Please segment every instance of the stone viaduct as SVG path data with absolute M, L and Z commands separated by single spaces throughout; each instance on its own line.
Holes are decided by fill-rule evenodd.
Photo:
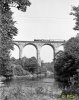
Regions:
M 58 46 L 59 48 L 62 44 L 64 47 L 65 41 L 64 39 L 64 41 L 52 40 L 45 40 L 43 39 L 39 40 L 35 39 L 34 41 L 14 41 L 14 45 L 16 45 L 19 49 L 19 58 L 22 58 L 22 54 L 23 48 L 27 45 L 33 45 L 36 49 L 37 56 L 37 60 L 40 66 L 41 64 L 40 52 L 41 48 L 45 45 L 47 45 L 51 46 L 54 52 L 54 57 L 55 59 L 55 55 L 57 52 Z

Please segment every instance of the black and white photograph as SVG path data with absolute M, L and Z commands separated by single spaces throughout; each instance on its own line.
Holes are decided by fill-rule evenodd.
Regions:
M 79 100 L 79 0 L 0 0 L 0 100 Z

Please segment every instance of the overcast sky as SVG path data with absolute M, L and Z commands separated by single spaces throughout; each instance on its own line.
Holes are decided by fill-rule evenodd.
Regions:
M 16 22 L 16 26 L 18 29 L 18 34 L 15 38 L 15 40 L 20 40 L 27 41 L 27 40 L 31 41 L 35 39 L 58 39 L 67 40 L 72 37 L 73 37 L 74 35 L 75 37 L 78 32 L 73 30 L 74 24 L 75 26 L 75 21 L 73 20 L 74 16 L 70 15 L 71 9 L 72 11 L 72 6 L 74 6 L 78 5 L 79 1 L 77 0 L 30 0 L 31 4 L 32 3 L 30 7 L 28 7 L 26 12 L 22 12 L 17 10 L 18 9 L 12 8 L 13 13 L 14 11 L 13 17 Z M 49 46 L 49 50 L 48 50 L 50 54 L 46 57 L 44 56 L 47 54 L 47 50 L 45 55 L 44 53 L 42 54 L 44 54 L 43 57 L 41 56 L 43 59 L 44 60 L 46 59 L 47 62 L 47 57 L 51 59 L 53 59 L 51 55 L 50 50 L 52 53 L 52 50 Z M 32 49 L 34 49 L 34 52 L 30 51 L 31 52 L 35 55 L 37 53 L 33 53 L 35 52 L 35 48 L 33 46 Z M 26 48 L 23 52 L 23 57 L 25 54 Z M 26 55 L 30 56 L 28 52 Z M 46 51 L 42 50 L 41 52 L 44 52 Z M 29 48 L 27 47 L 26 47 L 27 49 Z M 46 47 L 43 48 L 46 49 Z M 17 51 L 16 49 L 15 51 Z M 16 56 L 16 53 L 15 54 Z

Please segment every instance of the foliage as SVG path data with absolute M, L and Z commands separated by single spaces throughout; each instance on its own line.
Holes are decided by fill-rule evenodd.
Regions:
M 77 61 L 79 58 L 79 38 L 77 37 L 75 37 L 70 39 L 65 43 L 64 49 L 65 47 L 65 50 L 68 54 L 74 56 L 72 57 L 76 58 Z
M 12 40 L 13 42 L 13 36 L 16 36 L 17 34 L 17 29 L 14 25 L 15 22 L 13 21 L 12 17 L 12 13 L 10 9 L 7 10 L 7 12 L 5 12 L 6 8 L 4 6 L 2 10 L 1 8 L 2 6 L 0 2 L 0 15 L 1 13 L 0 18 L 0 64 L 1 70 L 0 70 L 2 75 L 5 75 L 7 72 L 9 66 L 10 56 L 10 49 L 14 49 L 13 48 L 12 42 L 13 44 Z
M 10 63 L 13 64 L 17 65 L 21 65 L 21 59 L 16 59 L 13 57 L 11 58 L 10 59 Z
M 16 67 L 14 69 L 14 75 L 21 76 L 30 74 L 29 73 L 29 72 L 23 69 L 21 65 L 16 65 Z
M 29 7 L 31 4 L 29 0 L 0 0 L 1 7 L 5 7 L 5 11 L 9 10 L 9 7 L 12 6 L 17 8 L 17 9 L 25 12 L 28 5 Z
M 75 16 L 74 20 L 76 20 L 75 25 L 76 26 L 72 29 L 77 30 L 79 30 L 79 6 L 77 7 L 76 6 L 72 7 L 73 10 L 70 14 Z
M 42 67 L 38 67 L 37 71 L 34 73 L 38 74 L 42 74 L 46 75 L 47 70 L 45 66 L 40 66 Z
M 35 73 L 37 70 L 39 66 L 37 61 L 35 57 L 32 57 L 28 59 L 29 58 L 23 57 L 22 60 L 22 67 L 26 70 L 27 70 L 32 73 Z
M 55 73 L 55 77 L 57 81 L 63 83 L 63 86 L 67 86 L 71 85 L 70 78 L 71 80 L 71 76 L 73 79 L 74 75 L 77 77 L 77 73 L 78 75 L 77 70 L 78 68 L 79 70 L 79 38 L 77 37 L 75 37 L 70 39 L 65 43 L 64 48 L 64 52 L 62 52 L 56 55 L 55 62 L 55 67 L 54 65 Z M 78 79 L 76 78 L 75 81 L 78 81 Z
M 66 52 L 62 54 L 63 55 L 56 59 L 56 60 L 54 68 L 55 68 L 55 78 L 58 82 L 62 83 L 62 87 L 69 86 L 70 84 L 70 77 L 73 77 L 73 75 L 77 74 L 76 71 L 76 70 L 78 66 L 75 61 L 75 57 L 74 59 L 73 56 L 66 53 Z
M 54 62 L 50 62 L 46 63 L 42 63 L 41 66 L 41 67 L 45 66 L 47 71 L 49 71 L 53 72 L 54 70 Z
M 44 84 L 49 84 L 47 83 L 38 85 L 36 82 L 30 81 L 31 84 L 27 84 L 27 82 L 25 82 L 25 85 L 21 84 L 20 80 L 17 84 L 13 84 L 12 88 L 10 85 L 8 89 L 8 87 L 3 87 L 5 88 L 1 87 L 2 92 L 1 90 L 1 97 L 0 95 L 1 100 L 61 100 L 61 97 L 60 99 L 58 94 L 57 96 L 57 92 L 54 94 L 53 95 L 54 90 L 52 86 L 53 85 L 48 85 L 51 87 L 46 87 L 48 86 Z M 34 82 L 34 86 L 33 84 Z
M 32 73 L 36 72 L 39 66 L 37 61 L 35 57 L 31 57 L 29 60 L 29 64 L 28 68 L 29 72 L 33 72 Z
M 29 0 L 0 0 L 0 74 L 5 76 L 5 74 L 6 76 L 9 70 L 10 65 L 9 61 L 10 63 L 10 50 L 13 50 L 13 36 L 16 36 L 17 34 L 17 29 L 14 25 L 15 22 L 13 21 L 12 16 L 13 13 L 10 8 L 11 6 L 16 5 L 15 7 L 22 11 L 26 11 L 27 6 L 30 6 L 31 2 L 30 4 Z
M 23 69 L 32 73 L 37 73 L 40 68 L 37 61 L 35 57 L 28 58 L 24 57 L 21 59 L 16 59 L 12 57 L 10 60 L 11 64 L 15 65 L 19 65 L 22 66 Z

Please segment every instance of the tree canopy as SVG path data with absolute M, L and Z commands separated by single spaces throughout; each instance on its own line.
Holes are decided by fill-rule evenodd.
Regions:
M 74 6 L 73 5 L 72 10 L 73 10 L 70 14 L 75 16 L 74 20 L 76 20 L 75 25 L 76 26 L 72 29 L 77 30 L 79 30 L 79 5 L 78 7 Z
M 13 6 L 17 8 L 17 9 L 22 11 L 25 12 L 28 5 L 29 7 L 31 3 L 30 4 L 29 0 L 0 0 L 0 74 L 2 75 L 6 75 L 10 67 L 10 50 L 13 50 L 13 37 L 17 35 L 18 32 L 17 29 L 14 24 L 15 24 L 15 20 L 14 22 L 12 16 L 13 12 L 12 12 L 10 7 Z
M 36 72 L 39 66 L 36 58 L 34 57 L 29 58 L 29 59 L 25 57 L 23 57 L 22 60 L 21 64 L 24 69 L 30 71 L 28 72 L 35 73 Z
M 70 56 L 71 54 L 74 58 L 79 59 L 79 38 L 78 37 L 74 37 L 70 39 L 66 42 L 64 48 L 66 53 L 67 52 Z
M 79 67 L 79 38 L 77 37 L 76 37 L 69 39 L 65 44 L 64 48 L 64 52 L 61 52 L 56 56 L 54 68 L 55 70 L 55 79 L 59 82 L 63 84 L 62 86 L 69 86 L 70 84 L 70 78 L 74 76 L 75 74 L 77 77 L 77 70 Z
M 76 71 L 79 67 L 79 37 L 74 37 L 70 39 L 65 43 L 64 50 L 64 52 L 57 55 L 55 60 L 55 64 L 54 68 L 55 68 L 56 79 L 59 83 L 60 82 L 64 83 L 64 85 L 69 85 L 69 83 L 70 77 L 74 77 L 72 76 L 78 73 Z M 69 14 L 75 16 L 74 20 L 77 21 L 75 23 L 75 27 L 73 29 L 78 31 L 79 29 L 79 5 L 78 7 L 74 6 L 72 8 L 72 12 Z
M 6 74 L 8 66 L 9 66 L 10 54 L 10 49 L 13 49 L 13 36 L 16 36 L 17 34 L 17 29 L 14 25 L 15 22 L 14 22 L 12 18 L 12 14 L 13 14 L 9 8 L 6 12 L 6 8 L 5 7 L 1 8 L 2 7 L 0 3 L 0 64 L 1 70 L 0 70 L 2 74 Z
M 9 7 L 12 6 L 16 7 L 17 9 L 25 12 L 28 5 L 29 7 L 31 4 L 29 0 L 0 0 L 0 5 L 2 9 L 5 8 L 5 11 L 9 10 Z

